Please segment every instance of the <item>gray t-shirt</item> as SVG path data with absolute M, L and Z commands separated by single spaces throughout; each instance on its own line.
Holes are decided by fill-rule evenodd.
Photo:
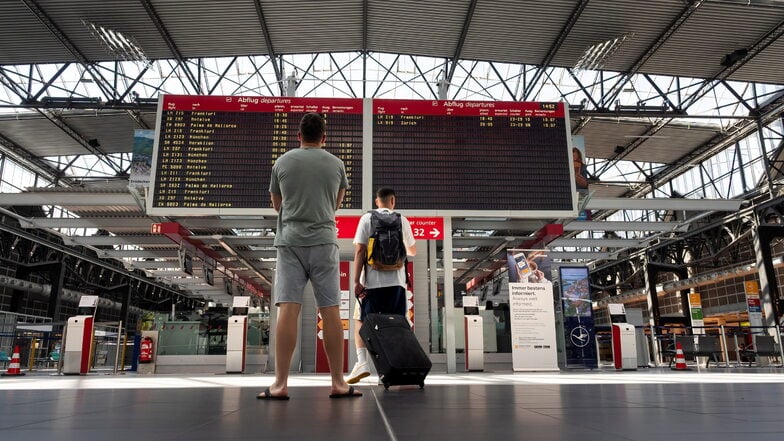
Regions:
M 325 150 L 318 148 L 299 148 L 288 151 L 278 158 L 273 166 L 269 192 L 283 196 L 277 223 L 278 228 L 274 242 L 274 246 L 312 246 L 328 244 L 337 244 L 335 220 L 335 215 L 338 191 L 349 186 L 343 161 Z

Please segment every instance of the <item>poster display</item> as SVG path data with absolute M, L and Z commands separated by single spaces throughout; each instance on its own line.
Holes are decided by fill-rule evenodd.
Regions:
M 514 371 L 558 371 L 555 314 L 553 288 L 551 277 L 551 261 L 546 250 L 510 250 L 506 253 L 509 266 L 509 294 L 513 367 Z
M 150 182 L 155 131 L 146 129 L 135 129 L 133 142 L 131 167 L 129 177 L 129 187 L 133 188 L 140 187 L 148 187 Z
M 704 315 L 701 303 L 701 297 L 699 293 L 689 293 L 688 296 L 691 324 L 692 325 L 694 334 L 705 334 L 705 328 Z
M 758 327 L 751 330 L 752 334 L 765 334 L 765 330 L 761 328 L 763 325 L 763 318 L 762 307 L 759 292 L 759 285 L 756 280 L 744 281 L 749 323 L 753 327 Z
M 560 289 L 564 318 L 564 336 L 567 368 L 598 368 L 598 361 L 595 340 L 595 335 L 593 313 L 589 280 L 589 270 L 586 266 L 573 267 L 561 266 L 559 270 Z

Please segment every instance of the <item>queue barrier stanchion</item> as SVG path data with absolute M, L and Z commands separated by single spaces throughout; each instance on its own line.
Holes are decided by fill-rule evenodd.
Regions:
M 779 345 L 779 350 L 781 365 L 780 367 L 784 367 L 784 342 L 782 342 L 781 327 L 777 326 L 775 327 Z
M 649 325 L 652 356 L 654 367 L 660 367 L 660 359 L 661 353 L 656 336 L 655 329 L 653 325 Z
M 728 368 L 732 366 L 729 363 L 729 353 L 726 338 L 726 329 L 724 325 L 720 325 L 720 336 L 722 348 L 722 355 L 724 359 L 724 367 Z

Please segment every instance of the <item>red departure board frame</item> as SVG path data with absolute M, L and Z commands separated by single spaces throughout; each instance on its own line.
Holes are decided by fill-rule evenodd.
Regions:
M 439 101 L 374 99 L 372 104 L 373 118 L 372 187 L 390 186 L 395 189 L 397 196 L 396 208 L 409 215 L 425 215 L 543 217 L 570 217 L 576 215 L 576 198 L 567 106 L 559 102 Z
M 318 112 L 326 115 L 328 140 L 324 149 L 343 159 L 351 187 L 343 200 L 343 209 L 358 210 L 362 209 L 363 100 L 346 98 L 314 98 L 235 96 L 162 95 L 159 100 L 152 165 L 151 187 L 146 209 L 150 215 L 274 215 L 268 191 L 271 172 L 275 159 L 290 149 L 298 147 L 297 133 L 300 119 L 305 112 Z

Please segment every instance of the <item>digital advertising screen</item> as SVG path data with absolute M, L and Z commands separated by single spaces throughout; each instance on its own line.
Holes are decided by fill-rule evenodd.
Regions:
M 564 324 L 565 342 L 567 367 L 594 368 L 598 366 L 593 315 L 589 274 L 589 268 L 582 266 L 562 266 L 558 269 Z

